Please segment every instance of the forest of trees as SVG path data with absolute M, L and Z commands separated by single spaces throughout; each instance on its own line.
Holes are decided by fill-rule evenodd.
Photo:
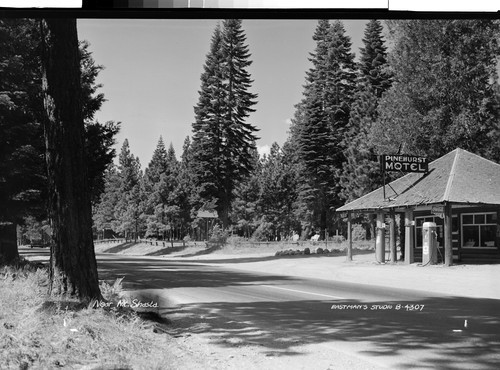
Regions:
M 194 107 L 191 137 L 186 137 L 180 155 L 160 137 L 151 160 L 144 170 L 125 140 L 115 163 L 114 139 L 120 125 L 112 122 L 101 124 L 93 118 L 105 100 L 95 80 L 103 67 L 93 61 L 90 43 L 79 41 L 79 51 L 85 163 L 93 215 L 94 238 L 115 235 L 168 239 L 203 238 L 201 210 L 217 214 L 220 226 L 233 234 L 258 240 L 279 240 L 297 233 L 305 239 L 317 232 L 323 238 L 343 230 L 343 222 L 335 212 L 336 208 L 379 187 L 382 181 L 377 154 L 396 152 L 427 156 L 431 161 L 459 146 L 494 161 L 500 161 L 500 103 L 497 71 L 500 52 L 498 19 L 367 21 L 361 48 L 357 57 L 341 20 L 320 20 L 311 36 L 316 46 L 309 54 L 311 66 L 306 72 L 301 99 L 296 105 L 287 141 L 282 144 L 273 143 L 269 154 L 260 157 L 257 151 L 258 129 L 247 119 L 258 107 L 258 95 L 252 92 L 251 55 L 241 20 L 227 19 L 214 29 L 200 80 L 199 98 Z M 47 230 L 50 198 L 47 171 L 48 162 L 43 123 L 47 112 L 43 104 L 42 73 L 42 40 L 39 20 L 9 19 L 0 21 L 0 131 L 0 235 L 3 259 L 17 256 L 16 225 L 20 225 L 32 235 L 36 225 Z M 369 237 L 370 219 L 358 218 L 357 222 L 364 224 Z
M 128 140 L 123 143 L 118 166 L 111 165 L 106 171 L 105 190 L 93 209 L 95 232 L 103 238 L 108 230 L 129 237 L 153 237 L 167 239 L 200 238 L 199 230 L 204 221 L 198 217 L 200 211 L 216 212 L 221 227 L 231 233 L 258 240 L 279 240 L 297 233 L 304 239 L 317 232 L 323 239 L 343 229 L 343 222 L 335 212 L 336 208 L 381 186 L 382 180 L 377 156 L 384 153 L 423 155 L 431 161 L 458 147 L 471 151 L 491 160 L 500 161 L 500 100 L 497 71 L 499 54 L 499 22 L 495 20 L 448 20 L 372 20 L 366 23 L 362 47 L 356 59 L 342 21 L 319 20 L 312 38 L 316 46 L 309 56 L 311 67 L 306 71 L 302 100 L 295 105 L 295 113 L 287 141 L 281 145 L 274 143 L 269 154 L 260 157 L 256 148 L 258 129 L 246 120 L 258 106 L 258 96 L 251 92 L 252 79 L 248 71 L 251 56 L 240 20 L 226 20 L 215 28 L 202 74 L 198 102 L 195 106 L 191 137 L 186 138 L 179 160 L 172 145 L 167 150 L 163 137 L 159 139 L 151 161 L 143 172 L 138 158 L 130 152 Z M 364 224 L 369 237 L 370 220 L 359 218 L 358 222 Z
M 500 163 L 500 91 L 498 83 L 498 59 L 500 55 L 500 21 L 489 19 L 368 21 L 357 59 L 341 20 L 320 20 L 312 36 L 316 46 L 308 56 L 312 66 L 306 71 L 301 100 L 297 104 L 287 140 L 281 145 L 273 142 L 269 154 L 261 156 L 257 152 L 258 129 L 246 120 L 258 107 L 258 95 L 252 92 L 251 55 L 241 20 L 227 19 L 215 27 L 202 73 L 198 101 L 195 105 L 191 137 L 186 137 L 180 156 L 159 137 L 152 159 L 144 170 L 125 139 L 115 165 L 115 137 L 121 125 L 113 122 L 99 123 L 94 118 L 105 100 L 95 80 L 103 67 L 93 61 L 90 44 L 77 38 L 76 19 L 0 19 L 0 264 L 18 260 L 16 227 L 33 236 L 38 228 L 51 235 L 51 250 L 49 291 L 88 299 L 100 297 L 92 238 L 118 234 L 127 238 L 150 237 L 164 239 L 207 238 L 205 215 L 217 215 L 218 230 L 257 240 L 280 240 L 298 233 L 303 240 L 317 233 L 322 239 L 343 230 L 344 222 L 334 210 L 344 203 L 368 193 L 382 184 L 377 156 L 383 153 L 423 155 L 433 160 L 459 147 Z M 371 221 L 361 216 L 355 221 L 363 225 L 369 237 Z

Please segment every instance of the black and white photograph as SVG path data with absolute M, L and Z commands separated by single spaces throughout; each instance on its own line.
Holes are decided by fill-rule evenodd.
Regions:
M 0 369 L 79 369 L 83 370 L 144 369 L 357 369 L 401 369 L 492 370 L 500 367 L 500 17 L 494 12 L 416 12 L 325 8 L 321 0 L 307 9 L 298 2 L 263 12 L 262 2 L 113 0 L 98 5 L 84 1 L 81 9 L 17 8 L 0 4 Z

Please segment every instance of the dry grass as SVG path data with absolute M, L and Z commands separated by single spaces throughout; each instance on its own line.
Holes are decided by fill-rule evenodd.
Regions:
M 76 301 L 57 299 L 50 299 L 46 296 L 47 274 L 45 270 L 26 267 L 16 269 L 4 267 L 0 268 L 0 369 L 53 369 L 57 368 L 116 369 L 167 369 L 176 367 L 168 351 L 169 336 L 154 333 L 152 325 L 130 310 L 106 309 L 83 307 Z

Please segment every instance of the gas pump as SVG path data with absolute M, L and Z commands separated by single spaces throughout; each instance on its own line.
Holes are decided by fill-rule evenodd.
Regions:
M 423 237 L 422 262 L 423 266 L 430 264 L 432 265 L 437 263 L 437 233 L 436 231 L 437 227 L 436 223 L 432 222 L 423 222 L 422 233 Z

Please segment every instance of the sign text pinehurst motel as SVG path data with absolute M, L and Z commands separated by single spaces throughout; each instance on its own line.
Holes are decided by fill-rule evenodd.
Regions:
M 384 179 L 383 186 L 337 209 L 341 215 L 347 217 L 349 246 L 348 251 L 348 259 L 352 258 L 351 218 L 360 214 L 376 215 L 377 224 L 376 249 L 377 262 L 385 262 L 386 257 L 385 236 L 387 218 L 389 235 L 389 260 L 396 261 L 396 214 L 400 214 L 400 251 L 405 263 L 424 262 L 434 263 L 439 260 L 448 266 L 458 262 L 467 263 L 500 263 L 500 165 L 470 152 L 458 148 L 429 163 L 425 157 L 405 155 L 384 155 L 380 158 Z M 385 185 L 385 171 L 408 172 L 403 176 Z M 433 239 L 434 255 L 428 256 L 429 238 Z
M 428 172 L 427 158 L 423 157 L 414 156 L 392 155 L 381 155 L 381 165 L 383 171 L 390 171 L 413 172 L 421 172 L 423 173 Z

